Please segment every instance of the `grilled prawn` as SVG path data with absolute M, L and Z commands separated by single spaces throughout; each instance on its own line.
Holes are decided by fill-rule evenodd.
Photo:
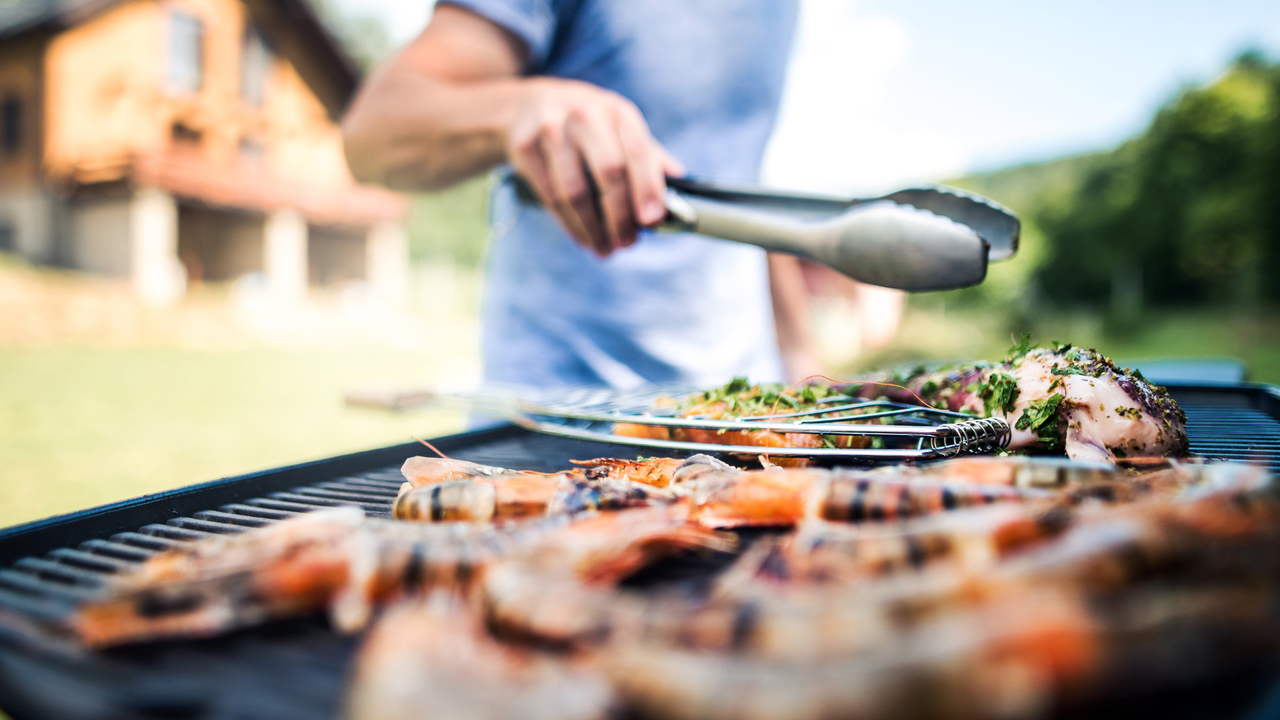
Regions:
M 400 520 L 489 522 L 561 514 L 572 514 L 592 510 L 612 510 L 667 502 L 673 497 L 662 489 L 624 479 L 609 478 L 591 479 L 576 471 L 552 474 L 510 474 L 467 480 L 448 481 L 413 487 L 406 483 L 393 504 L 393 516 Z
M 611 605 L 617 598 L 617 582 L 659 559 L 683 552 L 723 552 L 735 549 L 734 539 L 690 522 L 687 505 L 677 504 L 602 514 L 575 522 L 545 536 L 507 560 L 489 567 L 480 589 L 490 622 L 500 631 L 558 644 L 574 644 L 609 631 Z
M 557 529 L 567 521 L 554 518 L 503 530 L 472 524 L 423 525 L 365 518 L 359 508 L 339 507 L 310 513 L 243 534 L 205 539 L 188 548 L 158 554 L 109 584 L 104 595 L 80 606 L 70 620 L 72 628 L 91 647 L 175 637 L 204 637 L 270 620 L 329 610 L 339 628 L 356 629 L 365 624 L 374 605 L 403 593 L 439 587 L 466 593 L 487 564 L 540 534 Z
M 556 657 L 500 643 L 487 634 L 480 617 L 453 595 L 438 594 L 394 606 L 378 621 L 357 655 L 353 680 L 347 694 L 345 717 L 355 720 L 417 720 L 467 718 L 500 718 L 516 720 L 588 720 L 605 717 L 611 702 L 611 687 L 598 672 Z
M 767 568 L 775 581 L 728 588 L 699 608 L 653 613 L 644 631 L 618 637 L 600 658 L 622 698 L 643 716 L 688 718 L 961 717 L 1039 716 L 1059 705 L 1099 699 L 1227 673 L 1269 658 L 1280 646 L 1279 589 L 1275 583 L 1280 545 L 1280 496 L 1261 471 L 1239 466 L 1208 466 L 1206 482 L 1184 498 L 1153 496 L 1124 506 L 1086 506 L 1066 517 L 1042 516 L 1029 525 L 1016 519 L 1018 507 L 976 509 L 909 522 L 901 527 L 922 541 L 942 523 L 985 516 L 992 533 L 983 533 L 981 521 L 961 535 L 979 543 L 978 562 L 942 563 L 941 545 L 929 544 L 935 556 L 922 570 L 868 582 L 867 573 L 880 573 L 884 554 L 896 568 L 905 555 L 874 526 L 821 528 L 819 540 L 785 549 L 780 545 L 759 553 L 749 574 Z M 834 585 L 785 574 L 798 567 L 786 553 L 821 553 L 828 540 L 844 547 L 826 561 L 851 562 L 855 572 Z
M 621 698 L 643 717 L 693 719 L 802 720 L 838 717 L 877 718 L 926 717 L 949 718 L 1041 717 L 1056 706 L 1131 694 L 1137 690 L 1227 674 L 1269 657 L 1280 645 L 1280 627 L 1271 611 L 1276 594 L 1263 588 L 1230 585 L 1213 588 L 1154 588 L 1099 607 L 1082 595 L 1064 588 L 1027 589 L 972 606 L 954 606 L 918 625 L 886 634 L 838 657 L 780 657 L 710 652 L 661 643 L 625 643 L 611 648 L 600 659 Z M 1195 652 L 1195 662 L 1187 662 L 1187 653 Z
M 678 490 L 685 488 L 698 521 L 708 528 L 731 528 L 755 526 L 790 527 L 808 517 L 847 522 L 879 521 L 913 517 L 965 507 L 1048 496 L 1046 491 L 966 482 L 939 482 L 887 473 L 835 470 L 778 468 L 747 472 L 734 469 L 702 456 L 694 456 L 675 472 L 675 478 L 688 477 L 688 481 L 673 486 Z

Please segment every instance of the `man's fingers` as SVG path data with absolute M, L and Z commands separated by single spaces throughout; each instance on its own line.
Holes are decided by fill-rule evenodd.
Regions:
M 544 160 L 539 149 L 536 145 L 530 149 L 521 149 L 512 154 L 511 161 L 514 170 L 528 182 L 544 207 L 551 207 L 554 200 L 554 189 Z
M 666 215 L 664 197 L 666 189 L 664 167 L 669 157 L 652 136 L 638 110 L 628 108 L 619 114 L 618 134 L 625 157 L 631 193 L 630 201 L 634 209 L 635 216 L 640 225 L 649 226 L 660 222 Z
M 662 158 L 662 166 L 664 177 L 680 178 L 684 177 L 689 173 L 684 165 L 664 148 L 659 146 Z
M 580 151 L 595 182 L 599 205 L 603 214 L 604 228 L 613 250 L 633 244 L 637 233 L 637 225 L 632 208 L 627 160 L 622 148 L 613 118 L 606 112 L 584 113 L 571 116 L 567 126 L 568 137 Z
M 553 198 L 549 208 L 560 218 L 570 233 L 585 247 L 593 250 L 602 257 L 610 253 L 613 247 L 603 229 L 592 188 L 583 169 L 583 158 L 563 134 L 548 133 L 543 136 L 541 145 L 553 188 Z

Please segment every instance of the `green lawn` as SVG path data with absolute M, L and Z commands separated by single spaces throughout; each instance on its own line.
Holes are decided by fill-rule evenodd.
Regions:
M 28 349 L 0 348 L 0 527 L 206 480 L 363 449 L 456 431 L 463 423 L 458 413 L 402 415 L 344 407 L 341 394 L 352 387 L 410 387 L 427 385 L 430 360 L 417 353 L 386 349 L 309 351 L 261 349 L 222 352 L 165 348 L 112 349 L 58 346 Z

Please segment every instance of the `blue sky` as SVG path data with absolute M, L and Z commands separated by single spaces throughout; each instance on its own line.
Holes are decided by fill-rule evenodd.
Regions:
M 897 185 L 1111 147 L 1144 127 L 1154 111 L 1183 86 L 1208 82 L 1245 48 L 1260 48 L 1270 59 L 1280 59 L 1280 1 L 1078 0 L 1068 3 L 1003 0 L 802 0 L 801 24 L 778 129 L 766 158 L 763 180 L 776 186 L 861 194 Z M 385 18 L 397 41 L 409 40 L 427 22 L 429 4 L 394 0 L 340 0 L 349 11 L 370 12 Z

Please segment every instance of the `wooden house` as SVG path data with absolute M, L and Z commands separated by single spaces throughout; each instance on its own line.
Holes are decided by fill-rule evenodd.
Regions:
M 148 302 L 168 303 L 182 296 L 189 282 L 230 280 L 258 272 L 282 299 L 298 299 L 310 285 L 364 281 L 392 299 L 402 294 L 407 260 L 404 196 L 354 183 L 345 165 L 338 120 L 358 84 L 359 73 L 304 0 L 21 0 L 0 5 L 0 248 L 37 261 L 131 279 L 137 293 Z

